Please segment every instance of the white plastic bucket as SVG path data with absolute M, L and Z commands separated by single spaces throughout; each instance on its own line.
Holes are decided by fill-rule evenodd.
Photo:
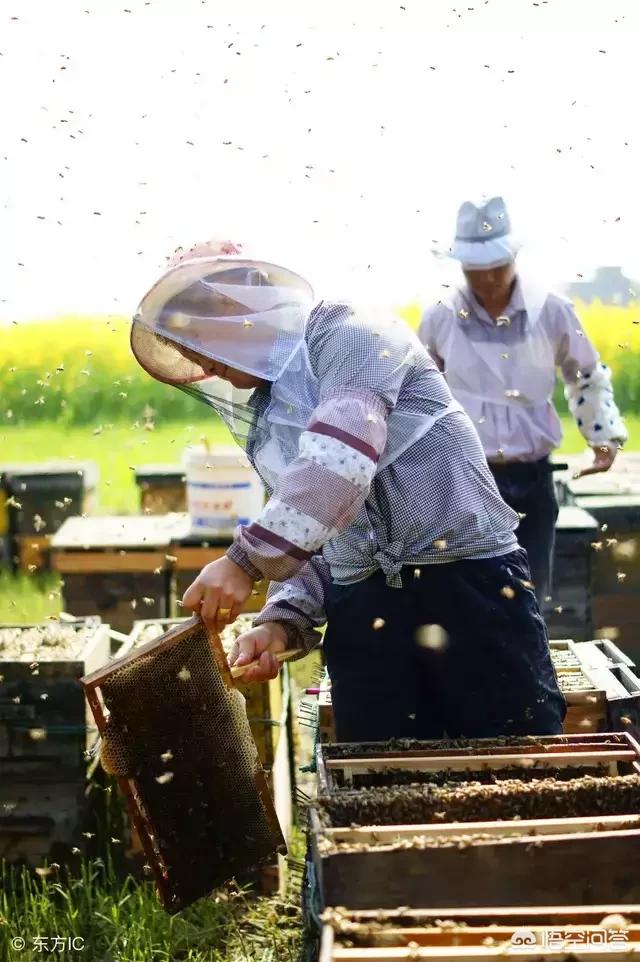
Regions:
M 237 448 L 217 447 L 207 451 L 203 446 L 186 449 L 183 458 L 186 477 L 187 505 L 193 533 L 222 538 L 232 538 L 236 527 L 240 524 L 245 525 L 251 523 L 260 513 L 264 504 L 264 489 L 259 477 L 244 454 Z

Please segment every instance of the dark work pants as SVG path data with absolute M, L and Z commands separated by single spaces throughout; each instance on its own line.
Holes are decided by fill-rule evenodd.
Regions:
M 532 590 L 521 585 L 531 579 L 525 555 L 521 549 L 498 558 L 403 568 L 403 588 L 389 588 L 381 570 L 364 581 L 348 585 L 330 585 L 327 601 L 328 625 L 323 646 L 332 683 L 332 699 L 338 741 L 381 741 L 396 738 L 490 737 L 503 735 L 560 734 L 566 710 L 550 657 L 546 629 Z M 446 643 L 439 649 L 418 644 L 416 633 L 424 625 L 439 625 L 446 633 Z
M 502 466 L 490 465 L 502 498 L 514 510 L 525 516 L 521 521 L 516 533 L 520 544 L 527 553 L 532 580 L 539 603 L 552 594 L 552 568 L 555 534 L 555 526 L 558 515 L 558 505 L 553 476 L 549 468 L 549 459 L 545 458 L 538 462 L 509 464 Z

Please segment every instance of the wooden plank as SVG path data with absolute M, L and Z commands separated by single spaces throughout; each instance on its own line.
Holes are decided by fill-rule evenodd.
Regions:
M 382 909 L 408 905 L 413 907 L 476 906 L 480 897 L 485 906 L 527 905 L 619 903 L 621 912 L 624 904 L 640 901 L 640 877 L 634 867 L 640 857 L 640 832 L 636 831 L 602 832 L 534 839 L 527 838 L 478 845 L 388 849 L 320 854 L 322 899 L 324 906 L 341 906 L 350 909 L 377 907 Z
M 581 735 L 516 736 L 508 746 L 510 752 L 528 753 L 534 748 L 551 752 L 564 752 L 568 747 L 581 746 L 592 743 L 620 746 L 628 746 L 634 742 L 624 733 L 614 731 Z M 414 745 L 419 746 L 420 751 L 411 749 L 404 753 L 423 754 L 427 752 L 435 757 L 442 755 L 481 755 L 501 750 L 491 738 L 469 740 L 469 744 L 453 749 L 449 746 L 443 749 L 441 740 L 409 741 Z M 360 745 L 364 751 L 370 751 L 380 757 L 398 754 L 398 748 L 390 748 L 387 742 L 361 742 Z M 352 743 L 342 743 L 338 742 L 326 749 L 328 755 L 338 755 L 341 751 L 350 754 L 353 750 Z
M 322 931 L 318 962 L 331 962 L 334 958 L 334 950 L 335 936 L 333 927 L 329 925 L 324 925 Z
M 450 920 L 462 925 L 491 925 L 499 923 L 516 927 L 537 925 L 554 926 L 561 924 L 597 925 L 607 916 L 621 913 L 621 906 L 616 904 L 572 905 L 566 903 L 543 906 L 524 905 L 520 906 L 467 907 L 453 906 L 435 909 L 413 909 L 403 908 L 382 912 L 378 908 L 350 912 L 348 918 L 356 923 L 377 921 L 387 924 L 400 924 L 410 919 L 412 925 L 436 925 L 440 919 Z M 640 904 L 625 904 L 623 914 L 630 923 L 640 924 Z
M 135 549 L 150 550 L 168 547 L 171 542 L 185 536 L 189 527 L 188 515 L 146 516 L 142 515 L 124 516 L 69 518 L 55 534 L 52 540 L 52 547 L 59 550 L 98 549 Z
M 525 950 L 520 946 L 502 946 L 493 947 L 479 946 L 444 946 L 437 948 L 426 947 L 366 948 L 349 948 L 333 947 L 331 954 L 325 957 L 331 962 L 398 962 L 398 960 L 430 960 L 430 962 L 448 962 L 453 959 L 461 961 L 492 958 L 521 959 L 527 955 L 531 956 L 531 949 Z M 560 947 L 555 949 L 539 947 L 533 952 L 534 958 L 587 959 L 591 962 L 609 962 L 613 959 L 620 960 L 640 951 L 638 947 L 634 949 L 622 941 L 618 946 L 607 945 L 603 947 L 588 945 L 571 944 L 570 948 Z
M 173 544 L 169 553 L 175 558 L 173 565 L 176 570 L 190 570 L 201 569 L 209 563 L 225 555 L 229 546 L 217 546 L 213 547 L 195 546 L 183 547 Z
M 413 759 L 427 756 L 440 761 L 440 768 L 447 768 L 446 758 L 453 757 L 460 759 L 459 765 L 478 771 L 483 768 L 482 760 L 505 751 L 489 740 L 480 740 L 481 744 L 476 743 L 464 748 L 436 748 L 439 742 L 413 742 L 422 749 L 390 750 L 386 743 L 361 743 L 358 748 L 362 754 L 355 755 L 354 745 L 337 743 L 330 745 L 319 744 L 316 748 L 316 769 L 321 794 L 331 794 L 336 788 L 333 772 L 345 769 L 345 762 L 354 757 L 364 760 L 372 758 L 386 762 L 389 769 L 398 768 L 393 763 L 399 758 L 407 759 L 407 765 L 411 770 Z M 509 755 L 529 759 L 533 750 L 544 753 L 543 757 L 549 759 L 548 764 L 553 767 L 563 767 L 558 762 L 566 753 L 585 752 L 589 754 L 621 750 L 633 752 L 640 759 L 640 746 L 627 731 L 609 733 L 585 732 L 580 723 L 582 715 L 575 721 L 580 733 L 557 736 L 542 736 L 530 741 L 523 739 L 525 744 L 508 746 Z M 608 762 L 613 775 L 617 770 L 616 762 Z M 599 712 L 604 713 L 603 705 L 595 705 Z M 531 761 L 524 761 L 525 766 L 531 765 Z
M 349 917 L 338 923 L 337 932 L 338 940 L 343 939 L 360 944 L 362 948 L 401 947 L 411 942 L 419 946 L 457 946 L 461 947 L 480 946 L 486 943 L 486 947 L 497 947 L 498 943 L 511 940 L 518 927 L 511 925 L 448 926 L 444 927 L 387 926 L 383 923 L 376 926 L 354 923 Z M 537 936 L 539 942 L 550 935 L 565 933 L 569 936 L 583 933 L 586 937 L 598 934 L 601 939 L 606 930 L 597 924 L 574 925 L 562 922 L 555 929 L 547 925 L 526 925 L 526 930 Z M 623 930 L 627 939 L 625 947 L 627 952 L 633 948 L 640 949 L 640 926 L 628 924 Z M 615 951 L 616 943 L 612 942 L 612 951 Z M 622 947 L 622 942 L 618 941 L 617 948 Z M 621 926 L 613 931 L 620 932 Z
M 423 928 L 419 927 L 380 927 L 368 932 L 362 924 L 351 927 L 347 921 L 345 927 L 350 930 L 343 934 L 351 941 L 352 933 L 358 941 L 365 940 L 371 943 L 370 947 L 393 947 L 396 941 L 399 947 L 413 941 L 421 946 L 465 946 L 481 945 L 483 941 L 495 943 L 510 939 L 517 929 L 513 926 L 496 925 L 465 927 L 464 926 Z M 580 932 L 591 934 L 604 933 L 603 927 L 596 925 L 574 926 L 561 924 L 559 928 L 560 932 L 574 935 Z M 628 939 L 627 950 L 640 939 L 640 926 L 629 926 L 624 930 Z M 526 930 L 540 936 L 544 936 L 555 931 L 548 926 L 532 925 Z M 338 935 L 343 935 L 340 925 Z
M 477 834 L 491 836 L 497 839 L 517 833 L 521 835 L 564 835 L 607 828 L 616 829 L 625 828 L 631 830 L 640 829 L 640 815 L 606 816 L 553 819 L 527 819 L 505 822 L 476 822 L 412 825 L 386 825 L 346 828 L 330 828 L 321 830 L 322 837 L 332 844 L 349 844 L 390 845 L 402 840 L 419 837 L 438 839 Z
M 102 551 L 67 552 L 53 549 L 51 561 L 52 568 L 63 574 L 82 573 L 82 574 L 123 572 L 130 573 L 152 573 L 159 568 L 164 569 L 168 568 L 168 563 L 166 554 L 154 551 L 130 551 L 114 553 Z
M 479 771 L 486 768 L 497 769 L 508 767 L 569 767 L 608 764 L 612 762 L 621 762 L 632 763 L 637 757 L 633 751 L 626 750 L 596 752 L 590 751 L 575 752 L 550 755 L 537 753 L 532 753 L 526 756 L 515 754 L 472 756 L 451 756 L 432 757 L 426 756 L 406 758 L 400 755 L 394 758 L 355 757 L 340 759 L 325 759 L 326 769 L 359 772 L 385 771 L 390 769 L 430 771 L 437 771 L 445 769 Z

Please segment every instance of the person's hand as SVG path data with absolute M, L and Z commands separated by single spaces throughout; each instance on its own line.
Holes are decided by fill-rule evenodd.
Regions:
M 225 555 L 219 559 L 206 565 L 185 593 L 181 602 L 183 607 L 200 615 L 206 626 L 210 629 L 218 632 L 237 618 L 244 604 L 250 596 L 253 588 L 253 581 L 245 571 Z
M 245 665 L 259 659 L 259 664 L 245 672 L 240 679 L 242 683 L 249 682 L 261 682 L 278 677 L 279 664 L 275 657 L 276 653 L 286 650 L 287 642 L 287 634 L 282 625 L 276 622 L 268 622 L 243 633 L 237 638 L 228 656 L 229 667 Z
M 579 471 L 574 475 L 574 479 L 578 479 L 581 477 L 605 472 L 609 470 L 613 464 L 619 448 L 617 442 L 606 442 L 601 444 L 591 446 L 595 453 L 594 461 L 592 465 Z

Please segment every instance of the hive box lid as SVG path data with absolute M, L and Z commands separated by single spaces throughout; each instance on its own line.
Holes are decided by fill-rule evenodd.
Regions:
M 82 550 L 111 548 L 120 549 L 137 548 L 135 549 L 168 547 L 172 541 L 185 536 L 189 529 L 189 519 L 187 514 L 168 514 L 170 515 L 146 516 L 73 517 L 67 520 L 52 538 L 52 549 Z
M 185 468 L 179 464 L 146 464 L 136 468 L 135 474 L 137 479 L 144 479 L 160 477 L 177 477 L 181 479 L 185 479 Z
M 555 529 L 564 530 L 595 530 L 598 526 L 596 519 L 584 509 L 573 505 L 560 507 Z
M 51 459 L 46 461 L 30 462 L 0 462 L 0 475 L 17 477 L 26 479 L 54 474 L 61 475 L 82 475 L 86 488 L 94 488 L 97 484 L 99 477 L 99 469 L 97 463 L 90 461 L 78 461 L 71 459 Z

